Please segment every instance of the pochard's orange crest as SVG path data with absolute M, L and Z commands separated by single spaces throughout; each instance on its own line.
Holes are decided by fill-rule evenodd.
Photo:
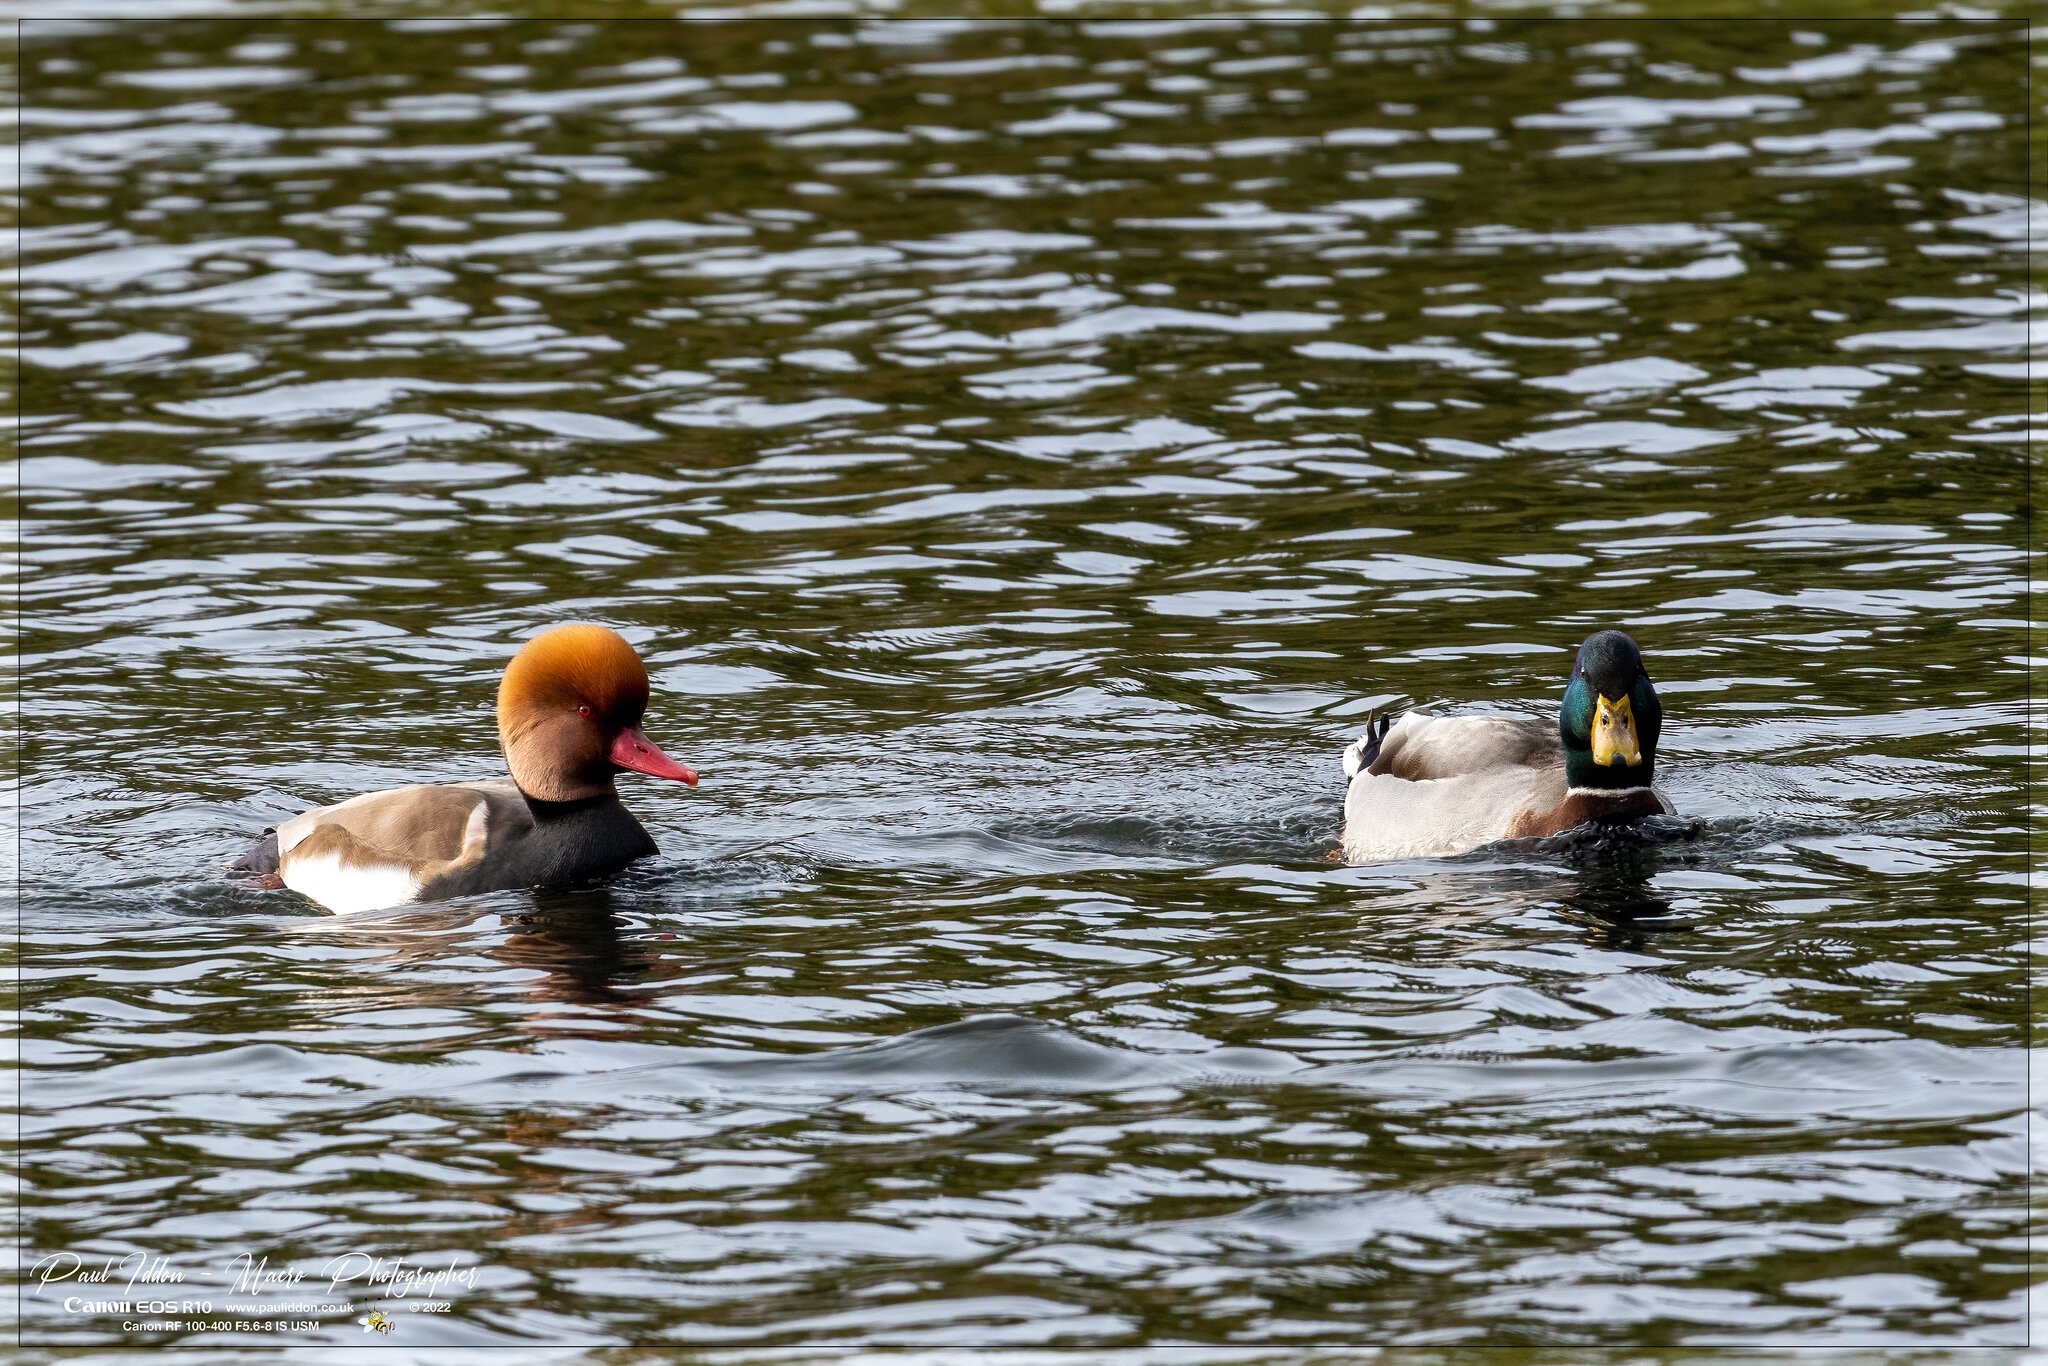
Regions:
M 498 691 L 497 711 L 501 729 L 538 710 L 572 710 L 587 705 L 603 719 L 621 727 L 637 724 L 645 711 L 649 696 L 649 676 L 633 647 L 613 630 L 593 624 L 573 624 L 550 629 L 528 642 L 507 666 Z

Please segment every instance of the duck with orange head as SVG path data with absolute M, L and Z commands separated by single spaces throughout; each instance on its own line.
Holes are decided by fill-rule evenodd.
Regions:
M 602 877 L 658 850 L 653 838 L 621 802 L 614 781 L 622 770 L 697 785 L 697 772 L 667 757 L 641 728 L 650 693 L 646 669 L 630 644 L 608 627 L 576 623 L 548 630 L 525 644 L 506 669 L 497 694 L 497 722 L 511 780 L 411 786 L 366 794 L 283 821 L 232 867 L 294 889 L 336 914 L 373 911 L 489 891 L 569 883 Z

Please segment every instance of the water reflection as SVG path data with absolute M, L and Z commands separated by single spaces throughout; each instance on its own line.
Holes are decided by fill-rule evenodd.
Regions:
M 1616 947 L 1641 948 L 1651 935 L 1685 930 L 1671 901 L 1653 890 L 1657 867 L 1647 848 L 1606 851 L 1604 856 L 1584 860 L 1562 890 L 1560 917 L 1588 926 L 1595 931 L 1596 940 Z
M 2023 1054 L 2028 320 L 2048 301 L 2025 275 L 2041 221 L 2024 173 L 2026 43 L 2018 19 L 1544 22 L 1506 13 L 1334 23 L 1205 16 L 920 22 L 856 16 L 669 24 L 246 21 L 23 32 L 23 333 L 25 1232 L 31 1244 L 202 1256 L 228 1242 L 317 1258 L 347 1247 L 480 1258 L 489 1291 L 404 1328 L 418 1349 L 539 1342 L 1109 1345 L 1147 1340 L 1541 1344 L 2014 1342 L 2023 1287 Z M 609 886 L 344 923 L 218 877 L 257 829 L 321 801 L 407 782 L 496 776 L 490 688 L 518 640 L 568 616 L 620 626 L 654 675 L 654 720 L 713 776 L 686 804 L 628 794 L 665 854 Z M 1343 794 L 1337 754 L 1374 707 L 1442 703 L 1553 716 L 1565 651 L 1617 624 L 1660 660 L 1660 776 L 1685 820 L 1671 830 L 1351 869 L 1325 861 Z M 28 1303 L 28 1333 L 102 1343 L 117 1332 Z
M 537 910 L 508 917 L 504 943 L 492 953 L 503 964 L 540 971 L 544 975 L 530 987 L 538 994 L 570 1004 L 621 1004 L 635 999 L 629 988 L 642 983 L 661 961 L 636 939 L 622 936 L 622 920 L 599 893 L 568 894 L 550 893 L 535 896 Z

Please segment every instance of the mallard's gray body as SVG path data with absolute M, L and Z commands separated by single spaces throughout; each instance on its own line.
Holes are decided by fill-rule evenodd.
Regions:
M 1461 853 L 1498 840 L 1555 834 L 1592 819 L 1626 819 L 1673 810 L 1670 802 L 1647 786 L 1596 792 L 1568 787 L 1565 757 L 1556 722 L 1500 716 L 1447 716 L 1411 709 L 1377 736 L 1370 732 L 1345 750 L 1344 767 L 1349 780 L 1342 845 L 1345 859 L 1357 862 Z

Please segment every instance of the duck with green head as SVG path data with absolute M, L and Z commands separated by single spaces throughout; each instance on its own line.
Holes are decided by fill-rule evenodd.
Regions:
M 1455 854 L 1498 840 L 1554 835 L 1591 821 L 1626 821 L 1674 810 L 1653 786 L 1662 708 L 1634 640 L 1621 631 L 1605 630 L 1590 636 L 1579 649 L 1555 724 L 1531 718 L 1441 715 L 1418 709 L 1374 724 L 1343 755 L 1348 780 L 1342 853 L 1350 861 Z

